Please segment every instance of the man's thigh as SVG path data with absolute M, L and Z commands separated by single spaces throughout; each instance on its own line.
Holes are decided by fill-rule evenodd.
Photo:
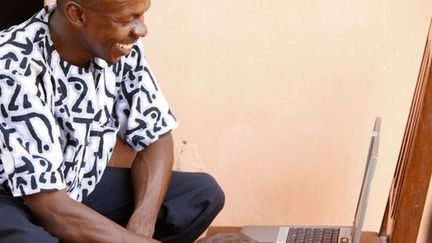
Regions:
M 206 174 L 202 173 L 179 172 L 173 171 L 171 181 L 163 202 L 161 215 L 159 215 L 159 219 L 167 213 L 172 213 L 178 216 L 175 220 L 187 221 L 188 220 L 195 220 L 196 216 L 202 213 L 202 203 L 207 203 L 216 202 L 216 207 L 223 206 L 223 194 L 214 179 Z M 125 168 L 107 167 L 100 181 L 95 188 L 95 189 L 88 197 L 83 200 L 84 204 L 121 225 L 125 226 L 133 212 L 134 208 L 134 199 L 133 186 L 131 178 L 131 169 Z M 190 222 L 181 223 L 188 225 Z M 172 218 L 171 215 L 167 218 Z
M 25 205 L 21 200 L 8 195 L 4 195 L 0 194 L 0 243 L 19 242 L 27 243 L 25 242 L 45 243 L 58 242 L 58 240 L 47 232 L 40 226 L 36 222 Z
M 171 181 L 158 216 L 155 232 L 155 237 L 164 242 L 191 242 L 199 236 L 208 226 L 217 214 L 222 209 L 224 202 L 224 195 L 217 183 L 211 176 L 203 173 L 197 173 L 179 172 L 173 171 Z M 83 203 L 108 218 L 123 226 L 127 225 L 134 208 L 134 202 L 133 187 L 131 177 L 131 170 L 126 168 L 117 168 L 107 167 L 103 176 L 93 192 L 86 198 L 84 199 Z
M 126 168 L 121 168 L 107 167 L 100 181 L 96 186 L 94 191 L 83 200 L 83 204 L 91 208 L 106 217 L 123 226 L 126 226 L 128 221 L 133 212 L 134 206 L 134 199 L 132 182 L 131 177 L 131 170 Z

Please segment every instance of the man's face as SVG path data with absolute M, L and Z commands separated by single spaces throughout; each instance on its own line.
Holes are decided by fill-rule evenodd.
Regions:
M 147 33 L 147 29 L 144 23 L 144 19 L 143 14 L 150 8 L 150 0 L 101 0 L 97 1 L 93 1 L 94 5 L 85 6 L 85 11 L 86 21 L 82 28 L 85 48 L 90 55 L 101 58 L 112 64 L 118 62 L 122 56 L 129 54 L 132 49 L 132 44 L 136 42 L 140 37 L 144 37 Z

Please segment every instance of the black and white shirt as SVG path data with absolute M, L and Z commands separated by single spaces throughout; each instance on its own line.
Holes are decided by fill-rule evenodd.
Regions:
M 141 44 L 136 44 L 132 52 L 113 66 L 96 57 L 87 69 L 71 65 L 62 59 L 54 48 L 48 29 L 48 19 L 56 6 L 50 6 L 43 9 L 28 21 L 0 32 L 0 189 L 17 197 L 45 191 L 66 189 L 72 199 L 82 201 L 95 187 L 102 175 L 113 150 L 118 135 L 133 149 L 139 151 L 156 141 L 159 137 L 177 127 L 177 123 L 146 62 Z

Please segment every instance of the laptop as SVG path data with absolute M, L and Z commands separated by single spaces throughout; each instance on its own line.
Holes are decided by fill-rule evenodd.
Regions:
M 300 242 L 311 243 L 319 242 L 326 243 L 360 243 L 361 232 L 365 216 L 370 188 L 377 161 L 378 151 L 379 137 L 381 118 L 377 117 L 375 120 L 373 131 L 370 142 L 369 147 L 364 175 L 360 193 L 352 226 L 323 226 L 275 225 L 247 225 L 242 228 L 241 232 L 258 242 L 295 243 L 302 243 Z

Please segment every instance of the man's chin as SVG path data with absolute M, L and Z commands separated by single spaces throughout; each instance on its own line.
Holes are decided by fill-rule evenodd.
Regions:
M 121 60 L 122 56 L 118 56 L 120 57 L 103 58 L 107 63 L 112 65 L 117 63 Z

